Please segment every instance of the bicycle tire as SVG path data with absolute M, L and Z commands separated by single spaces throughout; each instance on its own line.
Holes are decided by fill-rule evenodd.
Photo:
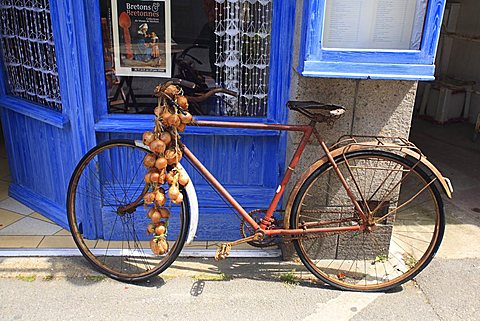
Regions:
M 185 199 L 175 214 L 172 207 L 172 214 L 168 221 L 168 230 L 167 239 L 171 249 L 163 256 L 153 256 L 149 246 L 149 239 L 146 235 L 146 228 L 149 221 L 145 214 L 148 209 L 140 205 L 131 213 L 118 214 L 118 208 L 144 196 L 146 186 L 143 180 L 146 170 L 143 166 L 143 158 L 149 151 L 135 145 L 134 141 L 121 139 L 108 141 L 98 145 L 88 152 L 78 163 L 69 183 L 67 198 L 67 210 L 70 229 L 74 240 L 81 253 L 97 270 L 114 279 L 125 282 L 135 282 L 145 280 L 161 273 L 173 263 L 180 253 L 187 237 L 189 224 L 189 202 L 185 189 L 180 189 Z
M 412 279 L 426 267 L 434 256 L 440 245 L 445 230 L 445 218 L 442 199 L 438 190 L 429 176 L 418 164 L 394 153 L 376 150 L 364 150 L 338 156 L 335 160 L 362 208 L 378 209 L 375 216 L 378 222 L 373 230 L 329 233 L 315 235 L 309 234 L 293 241 L 298 256 L 309 271 L 325 283 L 342 290 L 371 292 L 391 290 Z M 322 219 L 333 222 L 322 227 L 354 225 L 361 224 L 352 203 L 334 170 L 332 164 L 328 162 L 319 167 L 304 182 L 294 200 L 290 222 L 290 228 L 301 228 L 307 222 L 317 222 Z M 363 181 L 354 176 L 362 175 Z

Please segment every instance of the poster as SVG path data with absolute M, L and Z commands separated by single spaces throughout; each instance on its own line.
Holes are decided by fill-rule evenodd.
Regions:
M 112 6 L 112 17 L 115 65 L 115 74 L 119 76 L 162 77 L 171 78 L 171 33 L 170 0 L 111 0 Z

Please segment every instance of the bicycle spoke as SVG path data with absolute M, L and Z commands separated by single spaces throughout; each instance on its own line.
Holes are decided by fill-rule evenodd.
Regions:
M 153 238 L 145 236 L 145 231 L 149 220 L 145 216 L 147 209 L 140 206 L 132 207 L 132 212 L 118 212 L 118 208 L 123 207 L 141 199 L 145 188 L 143 168 L 143 160 L 148 151 L 138 147 L 131 141 L 123 141 L 108 143 L 89 152 L 89 157 L 84 158 L 83 163 L 74 174 L 70 187 L 71 193 L 69 197 L 69 220 L 74 237 L 80 241 L 80 249 L 85 257 L 99 269 L 110 276 L 123 281 L 142 280 L 159 273 L 171 264 L 180 251 L 187 236 L 188 228 L 185 223 L 185 203 L 181 204 L 179 211 L 172 211 L 169 228 L 169 241 L 173 245 L 165 255 L 155 256 L 151 251 L 149 242 Z M 87 239 L 87 231 L 89 239 L 98 239 L 93 248 Z M 184 193 L 184 199 L 188 200 L 188 196 Z
M 340 232 L 335 236 L 330 236 L 326 233 L 318 233 L 317 237 L 307 235 L 295 243 L 298 254 L 315 275 L 331 285 L 352 289 L 369 290 L 389 288 L 404 282 L 413 273 L 424 267 L 426 259 L 432 255 L 432 250 L 437 242 L 439 207 L 432 191 L 433 183 L 417 173 L 417 167 L 404 164 L 404 159 L 395 154 L 370 152 L 365 156 L 359 151 L 356 157 L 348 156 L 340 157 L 337 164 L 362 208 L 375 214 L 376 224 L 363 231 L 348 231 Z M 302 196 L 295 201 L 292 213 L 296 216 L 293 228 L 301 228 L 305 222 L 307 227 L 330 226 L 350 226 L 354 224 L 362 224 L 347 193 L 338 177 L 330 166 L 321 171 L 314 172 L 299 192 Z M 347 222 L 343 219 L 352 216 Z

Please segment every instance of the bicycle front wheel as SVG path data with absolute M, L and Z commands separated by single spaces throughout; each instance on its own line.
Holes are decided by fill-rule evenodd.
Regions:
M 414 277 L 431 261 L 439 246 L 444 233 L 445 219 L 441 197 L 431 178 L 419 167 L 418 163 L 389 152 L 375 150 L 354 152 L 336 157 L 337 164 L 363 211 L 369 213 L 374 223 L 368 229 L 345 232 L 330 232 L 303 235 L 294 241 L 294 246 L 302 262 L 314 275 L 328 284 L 344 290 L 371 291 L 385 291 L 396 287 Z M 329 162 L 319 168 L 308 177 L 300 189 L 293 203 L 290 224 L 291 228 L 330 227 L 355 226 L 362 225 L 360 218 L 338 176 Z
M 187 237 L 189 222 L 189 206 L 187 194 L 183 191 L 184 200 L 182 204 L 171 208 L 171 214 L 168 220 L 168 232 L 166 238 L 170 249 L 162 256 L 154 255 L 150 248 L 151 236 L 147 236 L 147 227 L 150 221 L 146 214 L 148 210 L 143 204 L 143 197 L 147 190 L 147 186 L 144 181 L 146 170 L 143 166 L 143 158 L 150 152 L 137 146 L 131 140 L 112 140 L 96 146 L 84 156 L 75 169 L 68 188 L 67 207 L 69 224 L 73 238 L 83 256 L 101 272 L 117 280 L 128 282 L 144 280 L 160 273 L 170 266 L 179 254 Z

